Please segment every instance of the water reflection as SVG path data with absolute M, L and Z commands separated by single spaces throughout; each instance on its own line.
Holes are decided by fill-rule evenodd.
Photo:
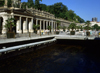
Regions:
M 3 72 L 26 72 L 31 73 L 29 72 L 36 73 L 100 73 L 99 69 L 100 67 L 100 63 L 92 59 L 84 52 L 85 48 L 81 46 L 69 45 L 54 44 L 53 46 L 52 44 L 52 46 L 41 49 L 31 52 L 24 54 L 14 57 L 0 61 L 0 73 Z

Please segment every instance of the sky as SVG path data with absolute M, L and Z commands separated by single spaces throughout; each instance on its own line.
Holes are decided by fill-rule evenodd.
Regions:
M 100 22 L 100 0 L 42 0 L 42 2 L 40 2 L 40 3 L 48 5 L 53 5 L 54 3 L 61 2 L 68 7 L 68 10 L 73 10 L 74 12 L 75 13 L 79 16 L 86 21 L 88 21 L 86 20 L 92 21 L 93 16 L 94 17 L 97 17 L 98 22 Z M 26 2 L 29 0 L 21 0 L 21 2 Z M 32 0 L 34 1 L 36 0 Z

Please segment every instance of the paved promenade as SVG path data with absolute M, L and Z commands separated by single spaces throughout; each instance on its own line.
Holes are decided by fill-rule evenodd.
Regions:
M 12 38 L 6 39 L 8 38 L 4 39 L 0 39 L 0 44 L 3 43 L 13 42 L 20 41 L 29 40 L 36 39 L 49 37 L 53 37 L 55 35 L 47 35 L 43 36 L 38 36 L 28 37 L 24 37 Z
M 71 35 L 67 32 L 68 33 L 64 32 L 60 32 L 59 34 L 51 34 L 47 35 L 49 34 L 44 35 L 40 35 L 42 36 L 36 34 L 32 35 L 31 36 L 30 38 L 28 33 L 27 36 L 22 36 L 14 38 L 9 38 L 9 39 L 4 36 L 3 35 L 0 39 L 0 45 L 1 43 L 14 42 L 18 41 L 29 40 L 36 39 L 50 37 L 55 37 L 57 39 L 70 39 L 83 40 L 86 38 L 88 38 L 90 40 L 94 40 L 95 37 L 99 37 L 98 36 L 92 35 L 88 37 L 86 35 L 82 35 L 82 33 L 77 34 L 75 35 Z
M 94 40 L 95 36 L 86 37 L 86 36 L 72 35 L 62 35 L 58 34 L 60 35 L 48 35 L 38 36 L 28 37 L 24 37 L 14 38 L 6 39 L 8 38 L 4 39 L 0 39 L 0 44 L 3 43 L 14 42 L 19 41 L 30 40 L 42 38 L 51 37 L 55 37 L 57 39 L 70 39 L 83 40 L 86 38 L 91 39 L 89 40 Z

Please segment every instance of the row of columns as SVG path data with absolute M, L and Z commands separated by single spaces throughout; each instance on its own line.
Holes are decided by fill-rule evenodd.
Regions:
M 29 31 L 29 32 L 33 32 L 33 24 L 34 22 L 33 21 L 35 19 L 31 18 L 31 21 L 29 21 L 29 23 L 28 23 L 28 18 L 27 17 L 25 21 L 23 21 L 23 24 L 21 24 L 22 21 L 21 19 L 22 17 L 19 17 L 19 20 L 18 19 L 16 25 L 18 26 L 16 28 L 17 33 L 22 33 L 22 30 L 23 30 L 23 33 L 27 33 Z M 51 26 L 51 31 L 54 32 L 57 30 L 57 23 L 56 22 L 52 20 L 52 21 L 48 21 L 48 20 L 36 19 L 36 25 L 38 25 L 38 21 L 40 21 L 39 24 L 40 25 L 40 29 L 39 29 L 41 31 L 41 30 L 48 30 L 48 28 L 46 27 Z M 21 25 L 23 25 L 23 29 L 21 30 Z M 43 27 L 43 29 L 41 29 L 41 27 Z M 42 24 L 42 21 L 43 21 L 43 24 Z M 29 25 L 27 26 L 27 24 Z M 27 29 L 27 27 L 29 28 Z M 46 26 L 45 23 L 46 23 Z M 49 23 L 49 26 L 48 23 Z M 42 25 L 44 25 L 42 26 Z M 28 30 L 28 29 L 30 29 Z
M 33 32 L 34 18 L 32 17 L 25 17 L 24 16 L 25 20 L 24 19 L 22 24 L 22 18 L 24 17 L 19 16 L 19 18 L 16 22 L 16 33 L 22 33 L 23 30 L 23 33 Z M 39 30 L 45 30 L 43 32 L 46 30 L 48 30 L 48 28 L 46 27 L 51 26 L 51 31 L 52 33 L 56 31 L 57 29 L 57 25 L 56 21 L 50 20 L 40 19 L 36 19 L 36 26 L 38 23 L 39 20 L 40 22 L 39 23 L 40 27 Z M 11 14 L 13 15 L 7 15 L 7 13 L 5 13 L 5 15 L 0 16 L 3 18 L 2 27 L 2 33 L 6 33 L 7 32 L 5 27 L 4 27 L 6 23 L 6 20 L 11 17 L 15 17 L 13 13 Z M 28 19 L 32 19 L 29 21 L 28 23 Z M 18 16 L 17 15 L 17 17 L 18 17 Z M 22 27 L 23 27 L 23 28 L 22 29 Z M 27 29 L 27 27 L 28 27 L 28 28 Z M 42 29 L 42 28 L 43 28 L 44 29 Z

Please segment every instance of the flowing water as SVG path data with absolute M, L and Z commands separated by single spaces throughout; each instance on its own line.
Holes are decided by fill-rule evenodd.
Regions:
M 86 48 L 87 47 L 83 47 L 79 45 L 75 46 L 77 45 L 71 45 L 54 44 L 54 45 L 33 51 L 28 53 L 22 54 L 18 56 L 13 57 L 6 59 L 0 61 L 0 73 L 5 72 L 19 72 L 24 73 L 22 72 L 33 73 L 100 73 L 100 60 L 95 56 L 93 57 L 85 52 L 84 52 Z

